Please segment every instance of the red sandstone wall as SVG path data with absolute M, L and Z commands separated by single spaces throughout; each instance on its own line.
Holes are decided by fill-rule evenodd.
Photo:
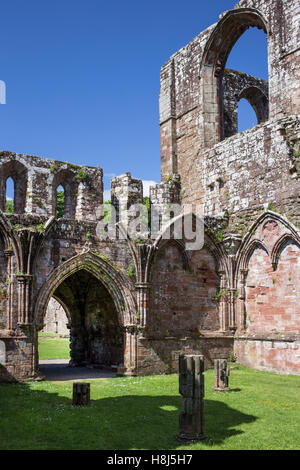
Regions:
M 252 340 L 242 339 L 244 340 L 235 339 L 234 346 L 234 350 L 239 362 L 250 368 L 255 368 L 261 370 L 272 371 L 277 373 L 292 374 L 299 375 L 300 371 L 300 341 L 292 342 L 281 340 L 266 341 L 262 340 Z
M 138 340 L 137 349 L 137 371 L 138 375 L 143 375 L 169 373 L 178 372 L 178 363 L 179 355 L 186 354 L 203 354 L 205 357 L 205 368 L 212 368 L 214 359 L 229 358 L 230 354 L 233 349 L 233 337 L 223 337 L 216 335 L 211 335 L 211 337 L 204 337 L 196 339 L 190 338 L 177 339 L 172 337 L 159 340 L 155 339 L 150 340 L 143 338 Z
M 253 252 L 249 264 L 249 272 L 247 278 L 246 296 L 247 304 L 247 331 L 250 333 L 266 333 L 275 332 L 280 333 L 289 332 L 295 334 L 300 332 L 300 291 L 299 287 L 300 277 L 300 247 L 291 242 L 287 242 L 281 251 L 278 263 L 278 268 L 274 271 L 268 255 L 264 249 L 258 248 Z
M 152 273 L 152 285 L 150 299 L 149 327 L 151 334 L 158 337 L 181 336 L 190 333 L 198 334 L 199 330 L 209 330 L 213 331 L 219 329 L 218 302 L 214 300 L 219 288 L 219 279 L 215 271 L 215 262 L 211 254 L 205 248 L 199 252 L 192 252 L 190 266 L 184 266 L 183 254 L 177 246 L 170 244 L 160 250 L 156 256 Z

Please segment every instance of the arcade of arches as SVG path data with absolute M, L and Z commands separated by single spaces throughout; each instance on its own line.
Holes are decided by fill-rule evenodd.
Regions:
M 177 372 L 179 354 L 189 353 L 204 354 L 206 367 L 211 367 L 214 359 L 236 356 L 237 361 L 250 367 L 282 373 L 299 374 L 300 356 L 300 193 L 299 188 L 300 166 L 300 107 L 299 90 L 300 70 L 299 29 L 300 1 L 241 0 L 234 9 L 221 14 L 218 21 L 177 52 L 162 66 L 160 78 L 161 183 L 150 187 L 150 205 L 165 208 L 172 203 L 181 204 L 183 214 L 185 205 L 196 205 L 204 220 L 204 246 L 194 251 L 186 248 L 186 240 L 164 240 L 161 233 L 152 237 L 150 231 L 133 240 L 129 236 L 101 239 L 97 237 L 98 210 L 103 201 L 103 169 L 5 151 L 0 153 L 0 380 L 33 380 L 39 378 L 37 343 L 37 333 L 43 329 L 47 307 L 51 297 L 57 299 L 66 311 L 71 336 L 71 360 L 73 364 L 118 364 L 118 374 L 135 375 Z M 267 36 L 269 82 L 226 68 L 227 58 L 235 43 L 250 26 L 263 30 Z M 143 183 L 126 173 L 111 180 L 111 200 L 117 212 L 118 234 L 122 233 L 123 209 L 143 201 Z M 258 125 L 239 134 L 237 130 L 237 105 L 243 97 L 252 105 Z M 10 177 L 14 183 L 14 211 L 6 211 L 6 183 Z M 63 203 L 59 211 L 58 191 L 63 187 Z

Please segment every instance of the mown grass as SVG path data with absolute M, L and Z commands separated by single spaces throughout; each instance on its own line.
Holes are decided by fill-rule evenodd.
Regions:
M 58 335 L 49 333 L 39 333 L 38 343 L 39 351 L 39 359 L 70 359 L 70 353 L 69 338 L 59 338 Z
M 234 390 L 227 393 L 218 393 L 213 390 L 213 370 L 205 371 L 205 411 L 207 440 L 198 443 L 182 445 L 175 440 L 178 429 L 178 419 L 181 397 L 178 392 L 178 376 L 174 375 L 91 380 L 91 405 L 87 407 L 72 407 L 72 382 L 42 382 L 23 384 L 0 384 L 0 449 L 95 449 L 122 450 L 127 449 L 174 450 L 259 449 L 300 450 L 300 376 L 282 376 L 270 373 L 251 370 L 238 366 L 238 369 L 232 370 L 230 378 L 230 387 Z

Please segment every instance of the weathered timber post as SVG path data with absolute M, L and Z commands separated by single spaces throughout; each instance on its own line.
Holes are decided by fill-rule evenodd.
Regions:
M 204 357 L 201 355 L 185 355 L 179 357 L 179 391 L 183 398 L 179 418 L 179 432 L 177 439 L 181 441 L 191 441 L 202 440 L 207 437 L 204 432 L 205 423 L 204 414 L 204 377 L 203 373 L 204 369 Z
M 77 382 L 73 383 L 73 405 L 84 406 L 89 404 L 90 402 L 90 383 L 80 382 Z
M 224 359 L 216 359 L 214 361 L 215 381 L 215 385 L 214 390 L 217 391 L 229 391 L 229 370 L 227 366 L 227 361 Z

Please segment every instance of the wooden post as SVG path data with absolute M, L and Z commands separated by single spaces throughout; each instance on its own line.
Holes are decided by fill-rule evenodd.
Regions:
M 207 437 L 204 432 L 205 421 L 204 416 L 204 377 L 203 373 L 204 369 L 204 357 L 201 355 L 187 355 L 179 357 L 179 391 L 183 398 L 179 418 L 179 432 L 177 439 L 181 441 L 196 441 L 206 439 Z
M 82 382 L 74 382 L 73 385 L 73 405 L 82 406 L 88 405 L 90 402 L 90 383 Z
M 217 359 L 214 361 L 215 381 L 215 385 L 214 390 L 217 391 L 228 391 L 231 389 L 228 387 L 229 383 L 229 370 L 227 366 L 227 361 L 224 359 Z

